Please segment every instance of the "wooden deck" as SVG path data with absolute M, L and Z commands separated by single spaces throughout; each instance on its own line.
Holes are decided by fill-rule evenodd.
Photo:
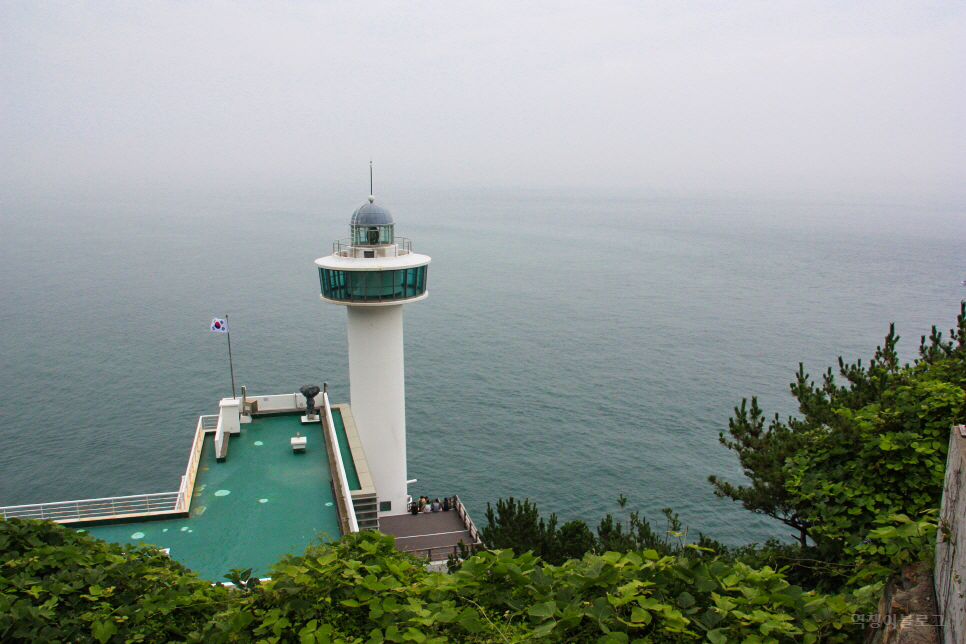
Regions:
M 428 556 L 430 561 L 444 560 L 449 554 L 457 552 L 457 545 L 461 541 L 468 546 L 477 542 L 455 509 L 445 512 L 411 514 L 379 517 L 380 532 L 394 535 L 396 548 L 401 551 Z

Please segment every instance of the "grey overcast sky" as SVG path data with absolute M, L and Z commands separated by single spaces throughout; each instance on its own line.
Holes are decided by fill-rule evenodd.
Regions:
M 966 192 L 966 2 L 705 1 L 487 2 L 256 2 L 139 0 L 135 2 L 1 2 L 0 7 L 2 138 L 0 188 L 10 197 L 121 189 L 182 190 L 244 186 L 276 190 L 355 185 L 372 156 L 378 173 L 389 184 L 452 189 L 516 187 L 666 190 L 811 191 L 886 190 L 959 198 Z

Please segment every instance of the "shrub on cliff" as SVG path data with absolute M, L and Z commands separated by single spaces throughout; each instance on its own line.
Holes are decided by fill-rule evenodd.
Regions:
M 350 534 L 339 542 L 313 544 L 301 555 L 285 557 L 272 567 L 271 580 L 233 592 L 211 585 L 151 548 L 111 545 L 51 523 L 12 520 L 0 523 L 3 555 L 0 576 L 0 640 L 7 642 L 257 642 L 269 644 L 500 642 L 542 641 L 604 644 L 755 641 L 776 643 L 846 641 L 857 633 L 850 618 L 862 598 L 820 595 L 789 584 L 780 571 L 741 564 L 660 555 L 655 551 L 590 554 L 557 567 L 529 554 L 516 555 L 510 551 L 482 552 L 472 557 L 454 574 L 428 572 L 420 562 L 394 548 L 392 538 L 373 533 Z
M 934 327 L 930 336 L 921 338 L 919 357 L 912 365 L 900 365 L 895 347 L 899 339 L 893 326 L 867 367 L 860 360 L 850 365 L 839 359 L 839 381 L 829 368 L 817 386 L 801 366 L 791 389 L 799 404 L 801 417 L 781 421 L 777 415 L 768 423 L 756 400 L 741 402 L 729 424 L 729 436 L 721 435 L 721 442 L 736 452 L 750 483 L 740 486 L 710 476 L 716 494 L 741 502 L 747 509 L 776 518 L 793 528 L 802 548 L 814 543 L 818 558 L 843 565 L 840 582 L 850 576 L 849 564 L 884 565 L 890 561 L 889 548 L 870 547 L 870 542 L 884 534 L 884 527 L 901 515 L 916 523 L 940 504 L 950 427 L 966 421 L 966 302 L 947 341 Z
M 196 574 L 154 548 L 108 543 L 50 522 L 11 519 L 0 522 L 0 642 L 121 642 L 218 641 L 217 617 L 229 609 L 229 592 L 223 588 L 197 578 Z

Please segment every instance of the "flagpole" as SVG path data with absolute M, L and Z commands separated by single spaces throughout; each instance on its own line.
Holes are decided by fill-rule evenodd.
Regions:
M 233 398 L 236 398 L 235 391 L 235 386 L 233 368 L 233 364 L 231 348 L 230 337 L 230 324 L 228 324 L 228 316 L 226 313 L 225 317 L 227 329 L 229 354 L 232 384 Z

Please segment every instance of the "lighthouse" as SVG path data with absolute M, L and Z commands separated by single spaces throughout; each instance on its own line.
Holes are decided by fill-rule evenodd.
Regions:
M 347 306 L 350 402 L 379 502 L 379 516 L 404 514 L 408 508 L 403 329 L 403 305 L 427 298 L 427 271 L 431 257 L 413 253 L 410 239 L 395 236 L 393 217 L 371 194 L 368 201 L 354 211 L 349 226 L 349 238 L 334 241 L 332 255 L 315 260 L 319 273 L 322 301 Z

